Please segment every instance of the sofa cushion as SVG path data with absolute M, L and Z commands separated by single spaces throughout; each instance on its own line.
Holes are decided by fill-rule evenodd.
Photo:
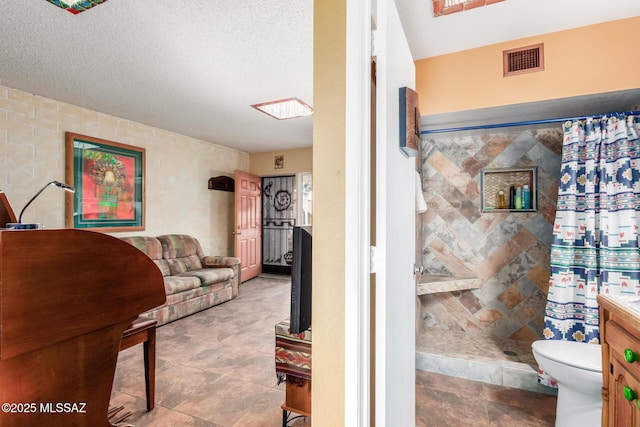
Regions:
M 219 287 L 215 285 L 186 291 L 176 294 L 167 297 L 167 304 L 158 307 L 144 314 L 157 320 L 159 325 L 165 324 L 201 310 L 211 307 L 232 299 L 232 287 L 228 282 L 227 285 Z
M 207 286 L 211 284 L 226 281 L 232 279 L 234 276 L 234 271 L 230 268 L 206 268 L 204 269 L 194 270 L 186 272 L 180 275 L 182 277 L 188 276 L 197 277 L 201 282 L 203 286 Z
M 202 268 L 202 265 L 199 258 L 195 255 L 191 256 L 173 259 L 167 259 L 166 261 L 168 265 L 172 275 L 177 275 L 188 272 L 194 270 L 198 270 Z
M 187 290 L 180 292 L 167 296 L 167 300 L 165 306 L 171 305 L 214 292 L 217 292 L 221 290 L 226 287 L 229 288 L 231 284 L 228 282 L 220 282 L 213 285 L 209 286 L 192 289 Z
M 202 269 L 201 261 L 203 253 L 199 243 L 194 237 L 188 235 L 174 234 L 157 236 L 162 246 L 163 257 L 167 262 L 172 275 L 178 275 L 193 270 Z
M 192 256 L 192 255 L 196 255 L 198 259 L 204 258 L 204 254 L 197 239 L 189 235 L 173 234 L 168 235 L 162 235 L 157 237 L 162 246 L 163 256 L 166 259 L 174 259 Z
M 135 247 L 144 253 L 153 260 L 165 277 L 171 275 L 168 263 L 163 257 L 163 249 L 160 241 L 156 237 L 140 236 L 121 237 L 121 239 Z
M 187 290 L 199 288 L 201 286 L 201 282 L 199 278 L 194 276 L 169 276 L 164 278 L 165 292 L 167 296 L 181 292 Z
M 166 277 L 171 275 L 170 269 L 168 264 L 166 260 L 162 259 L 158 260 L 153 260 L 154 262 L 158 267 L 162 273 L 163 277 Z

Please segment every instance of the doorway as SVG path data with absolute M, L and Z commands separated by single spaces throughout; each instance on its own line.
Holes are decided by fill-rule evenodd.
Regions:
M 263 204 L 262 217 L 263 246 L 262 251 L 262 271 L 266 273 L 285 274 L 290 274 L 293 254 L 293 228 L 296 223 L 297 202 L 296 175 L 262 177 L 262 200 Z

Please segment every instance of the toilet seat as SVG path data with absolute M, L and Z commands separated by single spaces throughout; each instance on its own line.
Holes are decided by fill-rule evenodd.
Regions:
M 601 346 L 598 344 L 589 344 L 577 342 L 554 340 L 543 340 L 532 343 L 532 350 L 536 353 L 543 357 L 556 362 L 579 369 L 600 373 L 602 372 L 601 355 Z

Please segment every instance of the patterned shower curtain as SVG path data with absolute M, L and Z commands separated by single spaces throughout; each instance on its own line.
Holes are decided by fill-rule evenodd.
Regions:
M 640 127 L 640 116 L 618 116 L 565 123 L 560 184 L 550 261 L 551 271 L 545 316 L 544 338 L 592 343 L 599 343 L 599 316 L 596 298 L 597 294 L 617 295 L 624 294 L 640 296 L 640 252 L 638 244 L 638 228 L 640 224 L 640 148 L 638 138 Z M 540 371 L 540 383 L 554 386 L 553 380 Z

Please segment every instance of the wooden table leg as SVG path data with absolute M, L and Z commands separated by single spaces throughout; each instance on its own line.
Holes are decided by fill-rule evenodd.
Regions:
M 148 329 L 148 339 L 144 343 L 144 358 L 145 376 L 147 411 L 151 411 L 154 407 L 155 393 L 155 366 L 156 358 L 155 354 L 156 348 L 156 328 L 155 327 Z
M 155 391 L 156 331 L 157 321 L 142 318 L 138 318 L 133 323 L 130 328 L 125 331 L 122 337 L 120 348 L 121 351 L 140 343 L 143 343 L 143 350 L 144 362 L 147 411 L 151 411 L 154 407 Z

